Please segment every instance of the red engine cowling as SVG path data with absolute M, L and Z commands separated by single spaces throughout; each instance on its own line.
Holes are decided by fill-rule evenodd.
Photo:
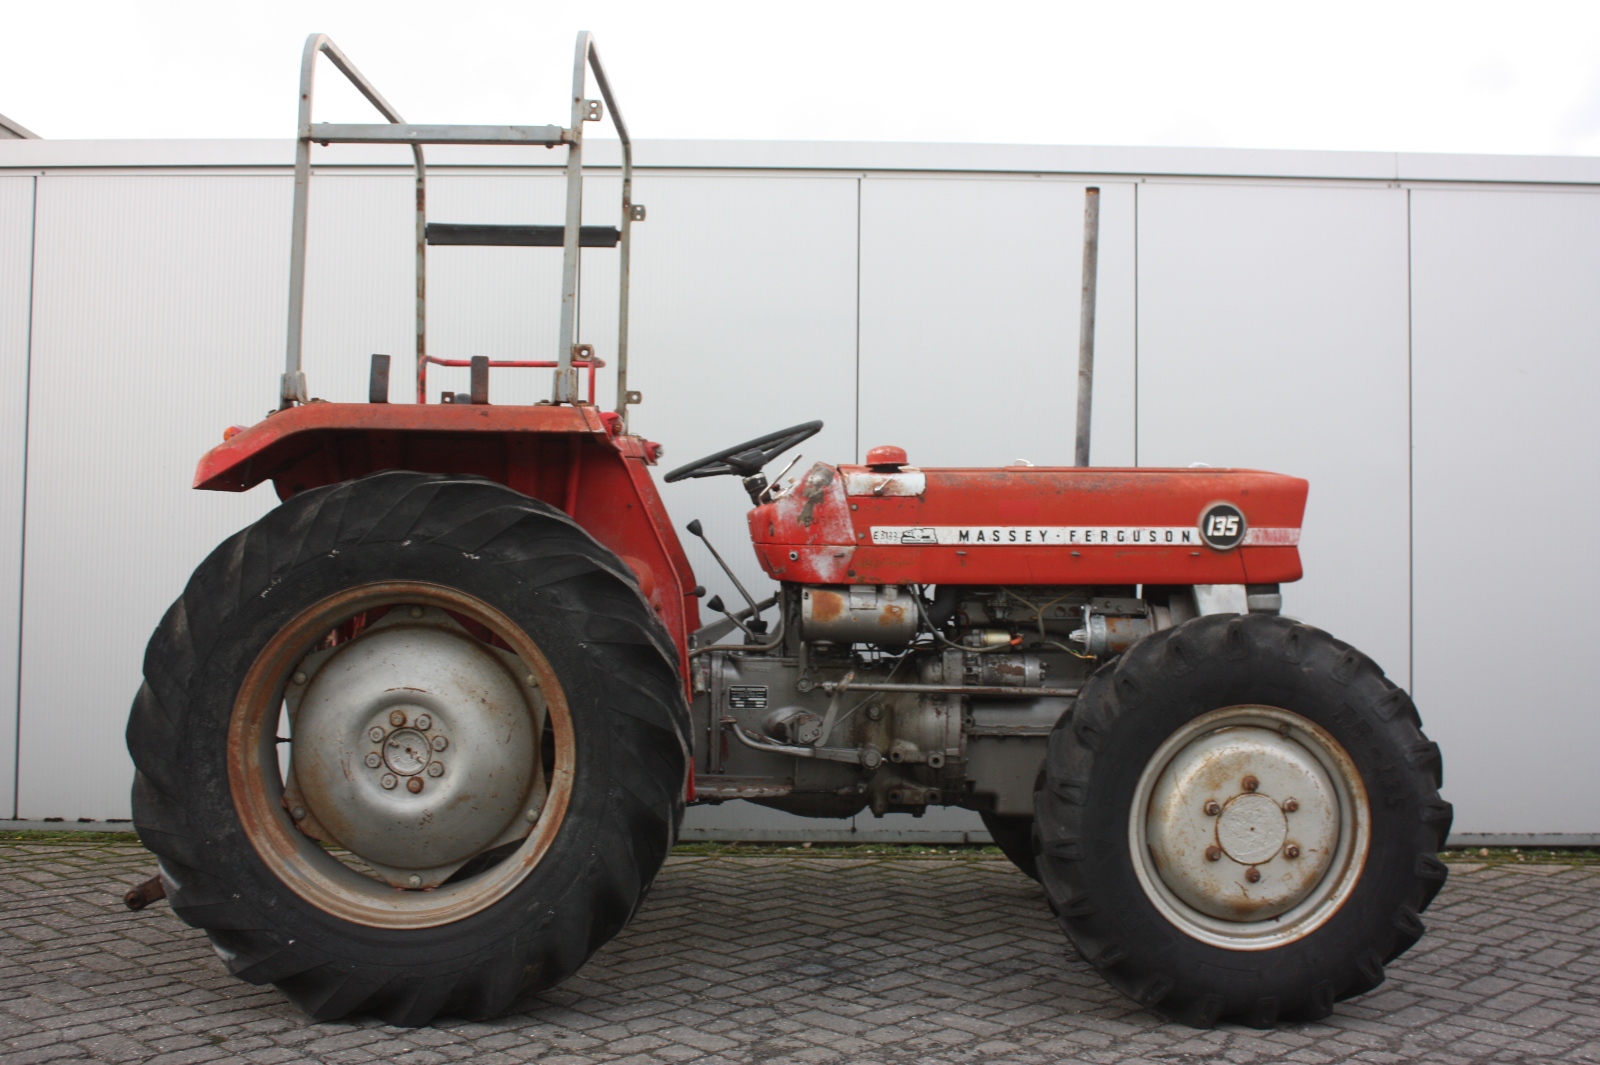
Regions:
M 816 464 L 789 491 L 749 512 L 751 537 L 762 566 L 773 579 L 809 584 L 1105 585 L 1114 584 L 1263 584 L 1295 581 L 1303 575 L 1297 546 L 1309 484 L 1305 479 L 1252 470 L 1212 469 L 1002 467 L 921 469 L 891 461 L 869 466 Z

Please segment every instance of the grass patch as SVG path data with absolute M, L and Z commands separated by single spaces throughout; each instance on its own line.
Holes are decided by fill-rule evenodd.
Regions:
M 1600 866 L 1600 848 L 1544 849 L 1533 849 L 1498 847 L 1465 847 L 1451 849 L 1440 853 L 1439 857 L 1446 862 L 1474 863 L 1498 866 L 1513 866 L 1519 864 L 1557 864 L 1578 867 Z
M 44 830 L 0 830 L 0 844 L 8 842 L 20 842 L 35 843 L 44 842 L 55 843 L 136 844 L 140 842 L 136 833 L 131 832 Z

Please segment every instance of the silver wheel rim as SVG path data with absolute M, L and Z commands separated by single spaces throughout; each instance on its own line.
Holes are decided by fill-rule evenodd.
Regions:
M 323 911 L 360 924 L 391 928 L 433 927 L 462 919 L 495 903 L 526 879 L 553 843 L 569 801 L 575 759 L 570 714 L 554 670 L 526 634 L 494 607 L 454 589 L 418 582 L 383 582 L 349 589 L 310 607 L 280 631 L 257 658 L 238 694 L 229 733 L 229 776 L 242 826 L 259 856 L 290 889 Z M 389 608 L 382 621 L 333 648 L 316 651 L 316 640 L 379 608 Z M 275 733 L 282 710 L 291 713 L 292 769 L 281 775 Z M 450 880 L 472 857 L 489 852 L 505 856 L 487 870 Z M 546 776 L 539 758 L 539 734 L 548 722 L 554 769 Z M 352 852 L 360 869 L 329 853 L 323 842 Z M 424 833 L 407 848 L 406 833 Z M 479 627 L 476 637 L 457 618 Z
M 1150 758 L 1139 780 L 1129 814 L 1129 840 L 1136 874 L 1145 894 L 1167 920 L 1189 936 L 1214 946 L 1241 951 L 1273 949 L 1311 934 L 1338 911 L 1358 883 L 1370 842 L 1370 807 L 1360 773 L 1343 747 L 1326 731 L 1301 715 L 1275 707 L 1245 704 L 1204 713 L 1173 733 Z
M 516 657 L 475 639 L 442 610 L 414 605 L 397 607 L 348 643 L 306 657 L 292 676 L 287 700 L 292 721 L 292 752 L 287 804 L 303 832 L 311 824 L 320 838 L 343 846 L 394 887 L 437 888 L 473 856 L 526 835 L 543 804 L 544 782 L 538 759 L 538 736 L 543 724 L 543 702 Z

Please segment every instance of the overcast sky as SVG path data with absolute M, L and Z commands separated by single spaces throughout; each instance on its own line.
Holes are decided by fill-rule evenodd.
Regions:
M 330 34 L 410 121 L 563 123 L 573 34 L 592 29 L 637 138 L 820 139 L 1202 146 L 1600 155 L 1600 3 L 1216 2 L 933 2 L 800 0 L 796 3 L 412 0 L 211 0 L 205 3 L 0 0 L 0 112 L 47 138 L 292 137 L 300 44 L 312 30 Z M 361 120 L 365 108 L 327 67 L 319 82 L 319 118 Z

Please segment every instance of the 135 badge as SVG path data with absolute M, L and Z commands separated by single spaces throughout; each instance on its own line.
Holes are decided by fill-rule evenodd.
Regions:
M 1200 517 L 1199 526 L 1201 537 L 1208 546 L 1220 551 L 1230 550 L 1242 544 L 1247 531 L 1247 522 L 1241 510 L 1233 504 L 1225 502 L 1216 502 L 1205 508 Z

